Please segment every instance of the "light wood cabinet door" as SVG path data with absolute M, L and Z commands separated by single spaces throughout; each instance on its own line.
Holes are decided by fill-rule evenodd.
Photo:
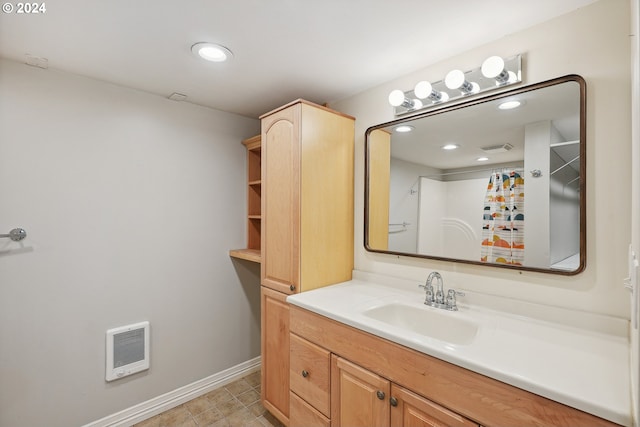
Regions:
M 382 427 L 389 426 L 390 420 L 390 406 L 389 401 L 390 381 L 335 355 L 332 355 L 331 400 L 331 427 Z
M 261 384 L 261 399 L 264 407 L 287 426 L 289 417 L 289 348 L 290 343 L 289 324 L 289 306 L 286 301 L 286 295 L 262 286 L 261 291 L 261 351 L 262 355 Z
M 377 250 L 388 250 L 389 224 L 390 175 L 390 150 L 391 136 L 386 130 L 378 129 L 371 132 L 368 142 L 369 146 L 368 153 L 368 168 L 366 175 L 368 182 L 368 203 L 365 207 L 366 211 L 367 230 L 366 243 L 369 248 Z
M 391 427 L 479 427 L 477 424 L 427 399 L 392 383 L 390 400 L 391 406 Z
M 299 100 L 261 117 L 262 137 L 262 194 L 262 264 L 261 275 L 262 285 L 288 294 L 300 292 L 350 280 L 353 268 L 353 206 L 354 118 L 306 101 Z
M 262 119 L 262 246 L 261 285 L 289 294 L 296 292 L 300 278 L 299 262 L 300 222 L 300 139 L 299 131 L 300 105 L 298 104 L 277 112 Z

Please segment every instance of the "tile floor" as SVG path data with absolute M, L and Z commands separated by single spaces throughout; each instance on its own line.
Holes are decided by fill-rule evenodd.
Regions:
M 135 425 L 134 427 L 199 427 L 203 426 L 212 427 L 282 427 L 281 423 L 260 404 L 260 370 L 233 382 Z

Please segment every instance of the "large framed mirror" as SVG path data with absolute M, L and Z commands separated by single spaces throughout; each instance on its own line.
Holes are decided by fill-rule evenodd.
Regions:
M 365 134 L 365 217 L 364 244 L 368 251 L 506 268 L 572 275 L 584 271 L 586 260 L 586 144 L 585 140 L 586 84 L 580 76 L 571 75 L 440 108 L 370 127 Z

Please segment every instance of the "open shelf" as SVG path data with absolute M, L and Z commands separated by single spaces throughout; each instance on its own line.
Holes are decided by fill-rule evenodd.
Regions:
M 242 144 L 246 146 L 247 154 L 247 247 L 243 249 L 235 249 L 229 251 L 229 255 L 233 257 L 259 263 L 261 262 L 261 156 L 261 136 L 259 135 L 242 141 Z

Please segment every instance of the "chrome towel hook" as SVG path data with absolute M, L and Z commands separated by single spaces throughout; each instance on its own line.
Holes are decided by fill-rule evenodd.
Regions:
M 24 229 L 20 228 L 14 228 L 8 233 L 10 234 L 0 234 L 0 238 L 9 238 L 13 241 L 20 241 L 24 239 L 27 235 L 26 231 Z

